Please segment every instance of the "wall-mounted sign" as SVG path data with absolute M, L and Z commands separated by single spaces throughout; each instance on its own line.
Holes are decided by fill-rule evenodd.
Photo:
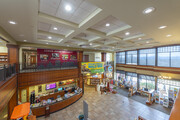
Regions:
M 104 62 L 82 62 L 81 65 L 81 73 L 100 73 L 104 72 Z

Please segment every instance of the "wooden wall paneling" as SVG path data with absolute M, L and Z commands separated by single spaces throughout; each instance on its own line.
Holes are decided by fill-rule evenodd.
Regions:
M 101 60 L 102 62 L 106 62 L 106 53 L 101 53 Z
M 135 65 L 130 65 L 120 64 L 116 64 L 116 68 L 118 69 L 118 67 L 125 68 L 135 69 L 144 70 L 156 72 L 173 73 L 171 74 L 180 74 L 180 68 L 176 68 L 164 67 L 150 66 Z
M 18 78 L 18 83 L 19 87 L 23 87 L 36 85 L 41 84 L 52 82 L 64 80 L 68 79 L 77 78 L 79 77 L 79 72 L 78 74 L 79 70 L 77 69 L 67 69 L 65 70 L 60 70 L 44 71 L 39 72 L 23 73 L 19 73 Z
M 8 63 L 11 64 L 17 63 L 18 65 L 19 61 L 19 46 L 17 45 L 7 44 L 8 52 Z
M 0 94 L 1 92 L 0 99 L 0 113 L 8 103 L 10 100 L 12 96 L 13 96 L 17 89 L 17 75 L 14 76 L 8 80 L 1 86 L 0 87 Z
M 18 89 L 18 93 L 19 97 L 18 99 L 21 103 L 21 89 Z
M 26 90 L 27 94 L 26 92 L 27 98 L 26 97 L 27 101 L 28 103 L 29 101 L 29 87 L 27 87 Z
M 8 104 L 8 117 L 10 120 L 10 117 L 13 111 L 14 107 L 18 105 L 18 103 L 17 98 L 18 100 L 17 95 L 17 89 L 14 94 L 10 100 Z

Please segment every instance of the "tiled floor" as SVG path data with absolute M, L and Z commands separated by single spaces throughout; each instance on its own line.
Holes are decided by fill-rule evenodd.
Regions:
M 91 87 L 85 87 L 85 93 L 83 97 L 78 101 L 72 105 L 60 111 L 54 113 L 50 115 L 51 116 L 47 118 L 43 117 L 38 118 L 37 120 L 77 120 L 77 116 L 83 111 L 83 100 L 84 100 L 88 103 L 89 111 L 89 118 L 92 120 L 135 120 L 139 115 L 147 119 L 148 120 L 168 120 L 169 116 L 169 115 L 166 114 L 157 110 L 151 108 L 145 105 L 133 100 L 118 94 L 107 94 L 109 95 L 102 94 L 102 95 L 97 92 L 95 92 L 95 89 Z

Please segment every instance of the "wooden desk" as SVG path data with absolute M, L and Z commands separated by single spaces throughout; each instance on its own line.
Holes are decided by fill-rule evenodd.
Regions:
M 151 102 L 151 95 L 154 91 L 154 90 L 147 91 L 139 90 L 138 91 L 141 95 L 143 93 L 148 94 L 148 101 Z M 153 103 L 149 103 L 151 104 Z
M 82 97 L 82 91 L 81 93 L 73 96 L 65 100 L 59 101 L 61 102 L 57 102 L 53 104 L 51 104 L 49 105 L 50 111 L 50 113 L 60 110 L 72 104 L 78 100 Z M 42 116 L 45 115 L 45 106 L 43 106 L 41 107 L 33 108 L 31 109 L 33 113 L 34 116 L 35 114 L 38 118 L 38 116 Z

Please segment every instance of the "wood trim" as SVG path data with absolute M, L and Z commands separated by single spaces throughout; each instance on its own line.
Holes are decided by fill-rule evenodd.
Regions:
M 180 113 L 179 115 L 180 107 L 180 90 L 177 96 L 176 100 L 173 107 L 171 111 L 169 120 L 180 120 Z
M 0 111 L 1 113 L 1 109 L 2 111 L 6 105 L 7 105 L 11 98 L 13 96 L 17 89 L 17 75 L 14 76 L 8 80 L 1 86 L 0 87 L 0 94 L 1 92 L 0 99 Z
M 132 69 L 146 70 L 156 72 L 163 72 L 167 73 L 180 74 L 180 68 L 174 68 L 168 67 L 164 67 L 150 66 L 136 65 L 130 65 L 120 64 L 116 64 L 116 67 L 133 68 Z
M 17 106 L 18 103 L 17 98 L 17 89 L 16 91 L 10 100 L 8 104 L 8 116 L 9 120 L 12 113 L 15 106 Z
M 67 69 L 65 70 L 59 70 L 43 71 L 37 72 L 23 73 L 19 73 L 18 76 L 18 84 L 19 88 L 20 88 L 36 85 L 52 82 L 60 81 L 68 79 L 78 78 L 79 76 L 79 69 Z

